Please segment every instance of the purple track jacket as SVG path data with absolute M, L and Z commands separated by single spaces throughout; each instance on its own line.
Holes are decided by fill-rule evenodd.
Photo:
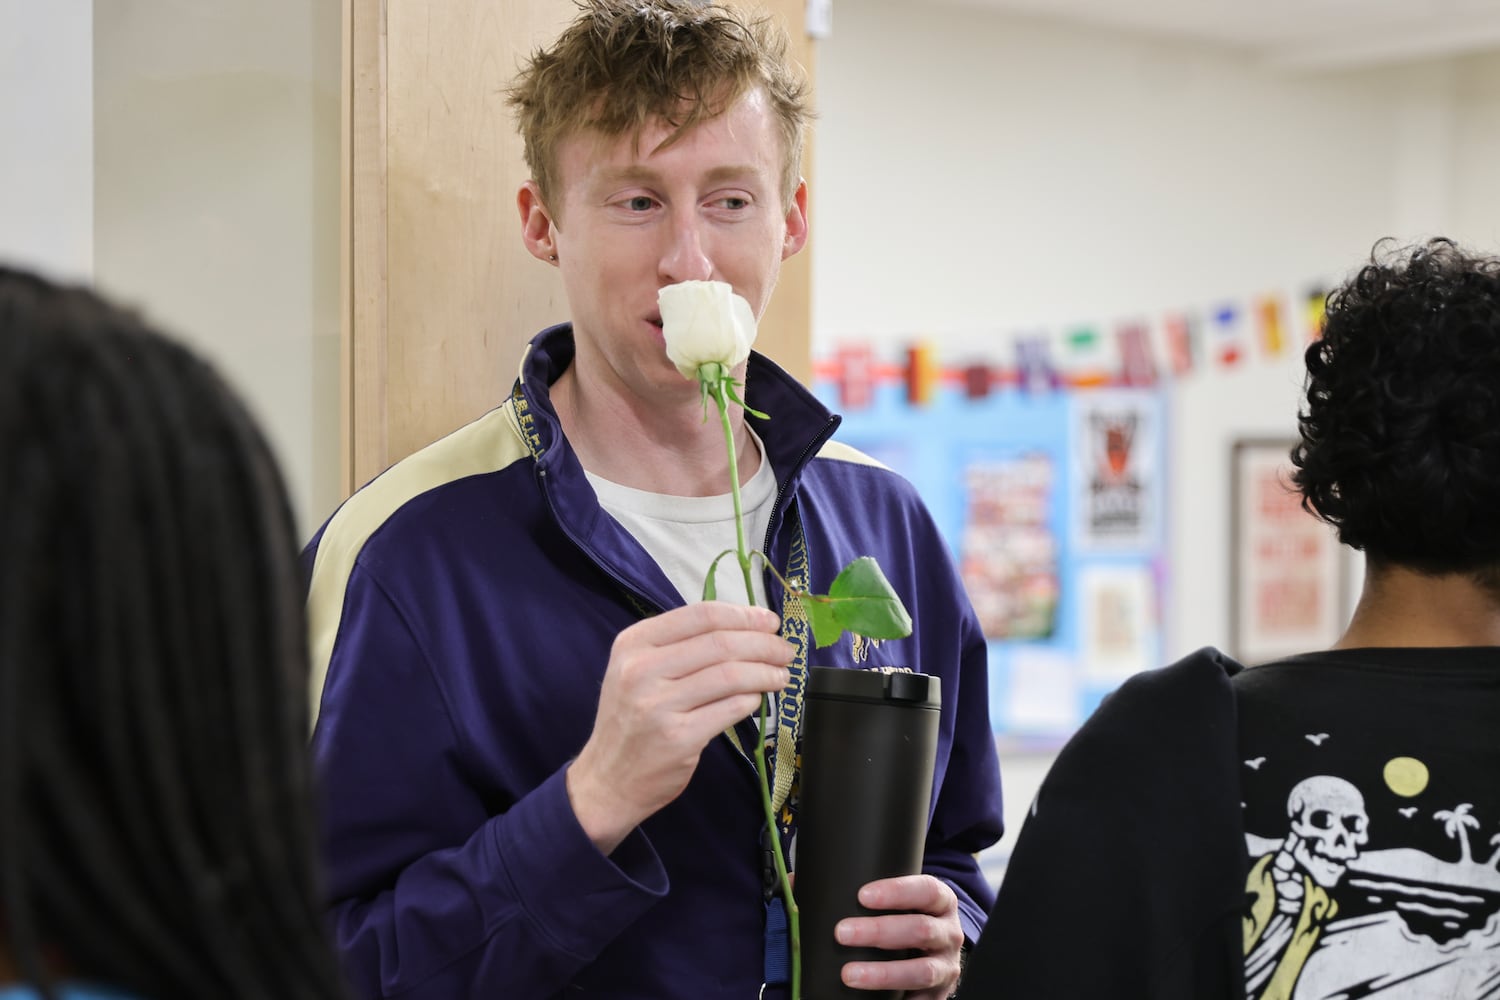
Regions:
M 682 604 L 680 596 L 640 545 L 600 507 L 549 401 L 548 388 L 574 356 L 571 328 L 564 323 L 536 336 L 507 403 L 392 467 L 344 503 L 305 550 L 315 677 L 326 674 L 312 747 L 321 790 L 332 926 L 355 996 L 444 1000 L 608 997 L 617 1000 L 755 1000 L 762 980 L 765 911 L 761 889 L 761 808 L 754 765 L 724 736 L 709 744 L 687 789 L 606 857 L 585 837 L 567 801 L 564 771 L 590 734 L 612 639 L 640 616 Z M 849 636 L 811 655 L 816 666 L 909 666 L 941 677 L 943 709 L 924 868 L 955 888 L 968 938 L 976 939 L 993 897 L 973 858 L 1002 832 L 999 774 L 988 714 L 985 642 L 940 533 L 909 483 L 851 448 L 829 441 L 839 421 L 791 377 L 760 355 L 752 355 L 746 382 L 750 405 L 771 415 L 757 426 L 779 485 L 765 552 L 785 567 L 791 542 L 787 514 L 794 506 L 804 528 L 814 591 L 823 591 L 841 568 L 857 556 L 874 555 L 915 619 L 912 637 L 881 643 L 856 665 Z M 771 603 L 779 613 L 780 587 L 772 582 Z

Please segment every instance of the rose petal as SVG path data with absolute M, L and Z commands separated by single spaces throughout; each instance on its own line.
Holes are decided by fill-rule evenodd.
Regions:
M 709 363 L 719 363 L 729 370 L 746 360 L 757 331 L 754 315 L 747 301 L 733 292 L 730 284 L 714 281 L 687 281 L 660 288 L 658 295 L 667 354 L 684 378 L 697 379 L 700 366 Z

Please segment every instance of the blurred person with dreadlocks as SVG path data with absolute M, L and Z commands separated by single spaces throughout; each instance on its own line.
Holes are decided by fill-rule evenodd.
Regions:
M 306 742 L 308 666 L 295 537 L 282 480 L 258 428 L 231 390 L 198 357 L 92 293 L 0 266 L 0 997 L 63 1000 L 125 996 L 142 1000 L 332 1000 L 342 994 L 339 973 L 322 924 Z
M 740 476 L 753 545 L 820 593 L 852 558 L 875 556 L 915 620 L 912 636 L 875 645 L 844 641 L 818 652 L 820 666 L 913 668 L 940 677 L 943 708 L 923 873 L 864 886 L 865 915 L 843 921 L 844 943 L 889 949 L 890 960 L 845 963 L 845 982 L 935 1000 L 951 994 L 965 941 L 976 939 L 992 896 L 973 856 L 1000 835 L 999 775 L 988 712 L 985 642 L 941 536 L 910 483 L 831 438 L 839 420 L 773 362 L 755 353 L 735 367 L 750 406 L 771 415 L 752 430 L 739 405 L 729 410 L 737 461 L 731 470 L 722 425 L 706 419 L 698 384 L 682 376 L 665 351 L 658 291 L 681 281 L 723 281 L 761 316 L 784 261 L 807 241 L 807 195 L 799 164 L 808 109 L 805 82 L 787 61 L 784 32 L 726 6 L 694 0 L 587 0 L 556 43 L 532 57 L 510 91 L 532 175 L 517 194 L 523 242 L 542 265 L 559 269 L 572 320 L 534 338 L 508 401 L 486 416 L 394 466 L 345 503 L 309 547 L 315 668 L 328 667 L 313 745 L 323 792 L 336 940 L 359 996 L 726 1000 L 784 996 L 787 938 L 779 934 L 769 836 L 791 841 L 794 793 L 767 832 L 751 747 L 762 692 L 778 692 L 778 749 L 795 746 L 794 645 L 796 604 L 756 573 L 757 608 L 734 603 L 745 592 L 721 584 L 722 601 L 698 601 L 712 557 L 735 544 L 735 508 L 725 483 Z
M 1212 647 L 1132 679 L 1105 701 L 1063 751 L 1044 780 L 1015 847 L 985 934 L 973 953 L 961 995 L 966 1000 L 1108 997 L 1118 1000 L 1194 1000 L 1382 997 L 1391 1000 L 1494 998 L 1500 974 L 1500 849 L 1483 858 L 1469 840 L 1500 844 L 1500 772 L 1500 260 L 1438 239 L 1408 248 L 1378 243 L 1371 260 L 1328 298 L 1324 334 L 1307 348 L 1305 394 L 1291 478 L 1305 508 L 1336 528 L 1341 542 L 1367 556 L 1363 590 L 1346 630 L 1333 647 L 1243 669 Z

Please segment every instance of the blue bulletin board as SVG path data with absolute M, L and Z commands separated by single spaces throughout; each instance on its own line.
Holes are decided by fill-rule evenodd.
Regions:
M 1095 388 L 1036 392 L 1006 391 L 969 399 L 959 387 L 939 386 L 925 405 L 910 405 L 902 384 L 875 384 L 867 406 L 841 410 L 835 384 L 821 381 L 813 389 L 825 403 L 845 416 L 838 437 L 910 479 L 924 498 L 947 541 L 989 640 L 989 690 L 991 721 L 1002 749 L 1055 749 L 1077 728 L 1105 696 L 1132 672 L 1162 665 L 1161 607 L 1165 583 L 1163 524 L 1166 495 L 1164 403 L 1161 391 L 1149 388 Z

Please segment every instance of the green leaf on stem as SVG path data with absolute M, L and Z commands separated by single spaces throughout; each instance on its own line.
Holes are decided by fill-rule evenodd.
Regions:
M 726 556 L 737 556 L 736 549 L 726 549 L 719 553 L 711 562 L 703 587 L 702 600 L 707 601 L 716 600 L 716 571 L 718 562 Z
M 725 378 L 724 383 L 725 391 L 728 398 L 743 408 L 745 412 L 763 420 L 769 420 L 769 415 L 748 406 L 736 391 L 739 384 L 733 380 Z
M 889 639 L 902 638 L 911 634 L 913 621 L 875 560 L 870 557 L 860 557 L 849 564 L 834 580 L 827 595 L 806 594 L 805 602 L 816 645 L 821 649 L 835 642 L 844 630 L 873 639 Z
M 836 619 L 832 605 L 818 595 L 806 594 L 804 598 L 804 603 L 812 630 L 815 644 L 819 649 L 830 645 L 838 639 L 843 632 L 843 628 Z
M 712 393 L 710 383 L 705 381 L 699 383 L 700 394 L 700 398 L 703 410 L 703 419 L 705 423 L 709 418 L 709 404 Z

